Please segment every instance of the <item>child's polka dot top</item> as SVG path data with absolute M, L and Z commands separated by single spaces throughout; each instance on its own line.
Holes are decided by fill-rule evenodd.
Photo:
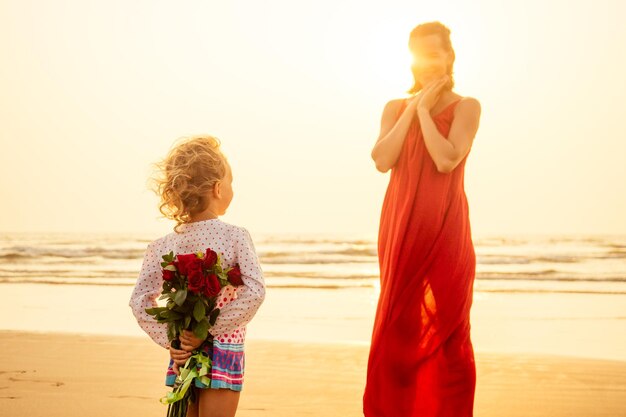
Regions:
M 224 222 L 218 219 L 211 219 L 181 225 L 178 233 L 173 232 L 150 243 L 147 247 L 140 273 L 129 303 L 140 326 L 156 343 L 165 348 L 169 345 L 166 323 L 157 323 L 154 318 L 145 312 L 145 308 L 157 306 L 157 300 L 161 293 L 163 280 L 161 268 L 162 256 L 172 251 L 177 254 L 205 251 L 209 248 L 219 253 L 222 259 L 222 266 L 227 267 L 239 264 L 244 285 L 237 288 L 236 293 L 231 286 L 222 289 L 218 299 L 218 306 L 221 310 L 215 325 L 210 329 L 210 333 L 221 342 L 234 343 L 243 343 L 245 336 L 245 326 L 252 319 L 265 297 L 265 288 L 262 270 L 257 257 L 253 243 L 247 230 Z

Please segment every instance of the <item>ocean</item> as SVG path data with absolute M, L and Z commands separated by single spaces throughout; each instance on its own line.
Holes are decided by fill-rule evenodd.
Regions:
M 496 292 L 626 294 L 626 236 L 495 236 L 474 238 L 477 260 L 475 292 Z M 134 234 L 0 233 L 0 283 L 30 283 L 134 286 L 147 244 L 159 236 Z M 253 235 L 268 287 L 330 289 L 359 287 L 377 288 L 379 279 L 376 239 L 350 236 L 276 235 Z

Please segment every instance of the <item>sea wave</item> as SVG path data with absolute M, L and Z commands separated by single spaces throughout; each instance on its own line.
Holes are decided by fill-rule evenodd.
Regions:
M 626 288 L 626 236 L 568 236 L 518 237 L 504 236 L 474 239 L 477 257 L 476 288 L 480 291 L 567 292 L 612 293 Z M 122 235 L 100 234 L 81 235 L 75 234 L 6 234 L 0 234 L 0 283 L 47 283 L 75 285 L 135 285 L 147 244 L 154 240 L 146 236 L 130 234 Z M 306 236 L 265 236 L 254 241 L 269 287 L 280 288 L 339 288 L 376 287 L 379 281 L 376 239 L 345 237 Z
M 485 286 L 475 287 L 474 292 L 481 293 L 526 293 L 547 294 L 551 293 L 574 294 L 594 294 L 617 295 L 626 295 L 626 286 L 621 286 L 617 288 L 599 288 L 593 287 L 575 288 L 559 285 L 554 286 L 540 287 L 517 287 Z M 373 282 L 368 282 L 362 280 L 348 283 L 333 281 L 326 281 L 290 282 L 275 281 L 268 279 L 265 286 L 269 289 L 316 289 L 321 290 L 359 288 L 364 289 L 370 289 L 377 292 L 377 285 Z M 29 284 L 62 285 L 84 285 L 107 286 L 123 286 L 131 288 L 134 284 L 134 280 L 129 280 L 93 279 L 92 280 L 59 278 L 20 279 L 0 277 L 0 284 Z

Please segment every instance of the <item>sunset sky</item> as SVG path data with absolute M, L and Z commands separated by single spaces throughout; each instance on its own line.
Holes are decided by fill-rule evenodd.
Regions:
M 233 167 L 235 198 L 225 220 L 262 233 L 342 233 L 375 234 L 388 177 L 376 171 L 369 152 L 377 136 L 382 109 L 387 100 L 402 96 L 411 83 L 407 42 L 410 30 L 419 23 L 438 19 L 450 28 L 457 58 L 455 66 L 456 92 L 480 99 L 483 110 L 481 125 L 466 167 L 466 187 L 474 235 L 522 233 L 626 233 L 626 52 L 626 5 L 620 0 L 410 1 L 375 2 L 334 0 L 298 1 L 46 1 L 0 0 L 0 232 L 38 231 L 167 233 L 174 224 L 158 217 L 157 198 L 146 186 L 152 163 L 163 157 L 178 137 L 202 133 L 218 136 Z

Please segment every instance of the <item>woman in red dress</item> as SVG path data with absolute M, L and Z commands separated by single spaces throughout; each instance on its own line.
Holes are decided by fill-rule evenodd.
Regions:
M 412 68 L 415 81 L 410 98 L 390 101 L 383 111 L 380 135 L 372 152 L 377 169 L 382 172 L 392 171 L 381 214 L 378 247 L 381 281 L 381 288 L 372 337 L 364 398 L 364 416 L 371 417 L 472 417 L 476 377 L 473 349 L 470 338 L 470 311 L 475 270 L 475 256 L 470 229 L 468 205 L 464 189 L 464 166 L 478 128 L 481 109 L 477 99 L 461 96 L 452 91 L 453 83 L 452 72 L 455 56 L 450 41 L 450 31 L 438 21 L 417 26 L 411 33 L 409 47 L 415 59 Z

